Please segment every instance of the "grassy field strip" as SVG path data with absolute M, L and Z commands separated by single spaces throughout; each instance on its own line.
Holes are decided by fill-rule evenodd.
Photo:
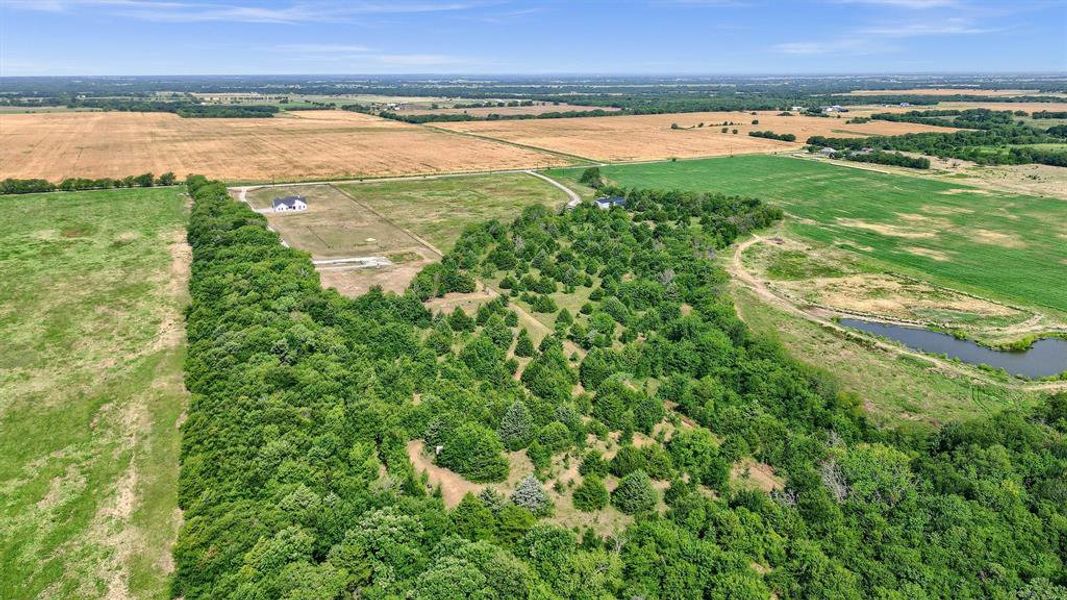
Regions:
M 0 343 L 6 360 L 0 367 L 0 577 L 1 598 L 159 598 L 167 596 L 171 547 L 181 518 L 175 502 L 179 438 L 178 425 L 187 401 L 183 383 L 184 332 L 181 311 L 185 303 L 189 256 L 184 240 L 185 209 L 178 189 L 144 189 L 29 195 L 8 202 L 0 219 Z

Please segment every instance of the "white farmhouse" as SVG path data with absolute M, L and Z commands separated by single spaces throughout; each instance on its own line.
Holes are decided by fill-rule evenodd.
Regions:
M 302 196 L 295 196 L 290 196 L 275 198 L 272 203 L 274 212 L 279 212 L 302 211 L 307 210 L 308 206 L 306 199 Z

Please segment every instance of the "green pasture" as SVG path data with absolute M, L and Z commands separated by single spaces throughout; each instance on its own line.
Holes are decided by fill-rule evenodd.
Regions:
M 168 597 L 170 550 L 180 519 L 177 508 L 178 422 L 187 402 L 182 382 L 184 282 L 175 279 L 175 265 L 185 260 L 180 248 L 187 213 L 179 188 L 75 192 L 0 197 L 0 348 L 4 357 L 0 371 L 0 598 L 161 598 Z
M 602 175 L 618 185 L 696 190 L 757 197 L 782 207 L 791 217 L 791 231 L 803 237 L 849 249 L 886 264 L 896 271 L 927 278 L 937 283 L 1005 301 L 1067 312 L 1067 201 L 993 191 L 958 184 L 783 156 L 753 155 L 686 161 L 601 166 Z M 547 173 L 569 183 L 575 182 L 582 169 L 558 169 Z

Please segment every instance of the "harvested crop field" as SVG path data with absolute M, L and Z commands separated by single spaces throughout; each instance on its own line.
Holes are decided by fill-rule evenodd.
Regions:
M 764 111 L 754 115 L 748 112 L 716 112 L 500 121 L 475 121 L 434 124 L 439 128 L 468 133 L 596 160 L 611 161 L 648 160 L 773 152 L 798 148 L 809 136 L 859 137 L 929 131 L 954 131 L 946 128 L 907 123 L 876 121 L 860 124 L 846 124 L 847 119 L 803 116 L 778 116 L 778 112 Z M 793 143 L 748 136 L 748 132 L 768 130 L 781 134 L 791 133 L 797 136 L 797 142 Z
M 65 177 L 119 177 L 146 172 L 200 173 L 212 178 L 257 181 L 364 177 L 536 167 L 563 164 L 565 159 L 536 151 L 467 136 L 461 136 L 363 114 L 341 111 L 304 111 L 266 119 L 185 119 L 169 113 L 128 113 L 124 112 L 0 114 L 0 178 L 41 178 L 57 181 Z

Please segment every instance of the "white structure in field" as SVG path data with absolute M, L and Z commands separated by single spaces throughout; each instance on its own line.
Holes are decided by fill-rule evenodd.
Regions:
M 303 196 L 295 196 L 290 196 L 275 198 L 272 203 L 274 212 L 304 211 L 308 209 L 308 204 Z
M 594 201 L 596 207 L 602 210 L 606 210 L 617 206 L 621 208 L 624 208 L 626 204 L 625 198 L 621 196 L 613 196 L 611 197 L 605 197 L 599 198 Z

